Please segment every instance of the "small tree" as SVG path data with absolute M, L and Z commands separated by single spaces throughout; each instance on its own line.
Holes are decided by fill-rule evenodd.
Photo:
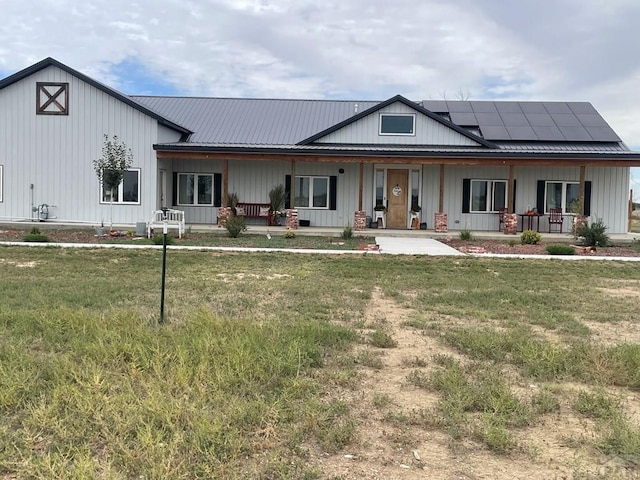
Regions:
M 108 134 L 104 134 L 104 140 L 102 150 L 102 156 L 92 162 L 100 183 L 104 189 L 110 192 L 110 218 L 111 228 L 113 227 L 113 217 L 112 212 L 114 191 L 120 184 L 123 180 L 126 173 L 132 165 L 133 160 L 133 156 L 131 151 L 115 134 L 110 141 Z

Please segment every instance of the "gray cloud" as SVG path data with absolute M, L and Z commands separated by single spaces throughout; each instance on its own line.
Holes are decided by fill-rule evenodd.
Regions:
M 640 63 L 636 56 L 635 24 L 640 16 L 640 2 L 633 0 L 539 0 L 532 2 L 505 0 L 340 0 L 137 0 L 93 0 L 87 3 L 68 0 L 1 0 L 3 17 L 0 33 L 0 69 L 8 74 L 50 55 L 102 81 L 132 94 L 128 82 L 112 67 L 126 60 L 140 63 L 150 74 L 188 95 L 384 99 L 399 93 L 414 99 L 454 97 L 461 91 L 476 99 L 488 98 L 591 101 L 630 146 L 640 147 Z

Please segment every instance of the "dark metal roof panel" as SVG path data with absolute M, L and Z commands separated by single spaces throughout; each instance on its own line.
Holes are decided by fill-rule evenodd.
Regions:
M 234 143 L 254 143 L 277 144 L 295 143 L 346 119 L 354 115 L 357 111 L 364 111 L 380 102 L 305 100 L 252 99 L 160 97 L 134 96 L 135 100 L 187 125 L 195 132 L 191 137 L 191 142 Z

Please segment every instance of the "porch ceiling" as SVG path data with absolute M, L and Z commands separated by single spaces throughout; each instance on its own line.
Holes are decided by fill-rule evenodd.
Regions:
M 325 151 L 315 153 L 299 151 L 300 152 L 266 151 L 259 149 L 255 151 L 225 149 L 221 151 L 193 150 L 183 147 L 178 149 L 172 148 L 167 149 L 155 145 L 157 159 L 221 160 L 242 161 L 287 161 L 343 163 L 373 163 L 435 165 L 501 166 L 507 165 L 520 166 L 580 166 L 603 167 L 640 167 L 640 153 L 632 152 L 623 152 L 602 154 L 586 153 L 565 153 L 541 152 L 534 155 L 527 153 L 488 152 L 484 151 L 472 152 L 440 152 L 374 151 L 360 152 L 354 151 L 329 153 Z

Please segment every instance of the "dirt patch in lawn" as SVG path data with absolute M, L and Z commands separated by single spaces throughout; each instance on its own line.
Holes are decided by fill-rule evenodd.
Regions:
M 360 331 L 363 340 L 354 353 L 362 358 L 380 358 L 381 362 L 375 365 L 360 364 L 356 383 L 352 388 L 333 393 L 349 401 L 352 416 L 358 421 L 356 439 L 347 450 L 334 455 L 313 454 L 311 459 L 326 479 L 468 479 L 569 479 L 581 474 L 596 475 L 620 472 L 624 475 L 628 474 L 627 465 L 612 465 L 610 459 L 587 446 L 588 442 L 576 441 L 571 439 L 592 439 L 598 434 L 595 422 L 588 421 L 572 412 L 573 386 L 553 385 L 560 398 L 561 413 L 542 416 L 533 426 L 515 431 L 519 448 L 508 454 L 494 454 L 485 446 L 467 438 L 457 441 L 445 432 L 424 421 L 426 412 L 433 411 L 440 399 L 438 392 L 415 386 L 408 381 L 408 376 L 415 371 L 426 377 L 434 369 L 433 356 L 437 354 L 449 355 L 465 363 L 465 358 L 442 344 L 435 338 L 405 324 L 415 311 L 399 306 L 393 299 L 385 297 L 380 289 L 375 289 L 365 316 L 365 327 Z M 370 333 L 380 327 L 398 343 L 395 348 L 376 348 L 366 341 Z M 513 372 L 513 393 L 527 399 L 542 387 L 519 379 L 517 372 Z M 626 400 L 635 412 L 640 406 L 640 396 L 626 392 Z M 614 478 L 633 478 L 622 476 Z

